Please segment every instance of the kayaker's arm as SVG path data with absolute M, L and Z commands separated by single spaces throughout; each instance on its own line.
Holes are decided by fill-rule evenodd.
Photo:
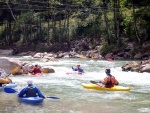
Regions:
M 26 88 L 22 89 L 18 95 L 19 97 L 23 97 L 24 93 L 25 95 Z
M 73 67 L 72 65 L 73 72 L 74 71 L 78 71 L 78 69 Z
M 72 67 L 73 72 L 75 70 L 73 66 Z
M 45 98 L 45 97 L 37 87 L 36 90 L 37 92 L 39 97 Z
M 115 84 L 115 85 L 119 85 L 119 84 L 118 80 Z

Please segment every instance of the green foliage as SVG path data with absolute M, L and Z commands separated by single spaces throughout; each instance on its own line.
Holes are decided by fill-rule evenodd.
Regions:
M 114 45 L 109 45 L 108 43 L 104 43 L 102 47 L 101 46 L 100 51 L 102 54 L 107 54 L 105 53 L 113 52 L 111 51 L 117 48 L 116 45 L 112 44 Z
M 24 43 L 32 43 L 45 42 L 48 40 L 61 43 L 71 41 L 79 38 L 77 37 L 97 38 L 105 42 L 102 50 L 104 53 L 113 49 L 118 48 L 123 44 L 123 39 L 127 38 L 128 40 L 135 41 L 137 40 L 137 36 L 135 30 L 135 24 L 141 41 L 145 41 L 150 39 L 150 14 L 149 10 L 150 8 L 149 4 L 149 0 L 140 1 L 140 0 L 125 0 L 65 0 L 45 0 L 47 1 L 39 0 L 27 0 L 29 1 L 23 0 L 15 0 L 11 1 L 12 3 L 8 2 L 10 9 L 7 4 L 5 0 L 1 1 L 4 2 L 0 7 L 4 7 L 0 12 L 0 17 L 5 16 L 4 20 L 0 20 L 0 33 L 2 42 L 6 42 L 9 40 L 13 40 L 9 43 L 15 43 L 21 40 L 23 44 Z M 15 20 L 11 17 L 13 16 L 17 19 Z M 115 25 L 118 25 L 117 31 Z M 113 6 L 117 4 L 116 8 Z M 116 13 L 116 19 L 114 16 Z M 118 34 L 116 36 L 116 30 Z M 39 50 L 43 50 L 40 47 Z M 135 12 L 133 13 L 133 8 Z M 110 42 L 110 45 L 107 44 Z M 94 44 L 91 46 L 95 46 Z

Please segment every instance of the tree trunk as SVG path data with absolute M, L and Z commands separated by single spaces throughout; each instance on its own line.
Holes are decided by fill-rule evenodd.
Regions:
M 120 39 L 120 0 L 114 0 L 114 31 L 116 40 L 118 45 L 119 45 L 121 40 Z
M 139 34 L 136 23 L 135 12 L 134 7 L 133 0 L 132 1 L 132 8 L 133 16 L 134 26 L 135 34 L 136 32 L 136 37 L 139 43 L 141 43 L 140 37 Z
M 110 36 L 110 31 L 108 23 L 107 12 L 106 10 L 107 6 L 104 1 L 106 0 L 103 0 L 103 4 L 104 10 L 103 8 L 104 14 L 104 19 L 106 28 L 107 36 L 107 42 L 110 46 L 111 45 Z

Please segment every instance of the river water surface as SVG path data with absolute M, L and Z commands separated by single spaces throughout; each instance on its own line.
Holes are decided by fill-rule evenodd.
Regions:
M 26 81 L 32 79 L 35 85 L 40 88 L 44 95 L 49 96 L 56 96 L 60 98 L 59 100 L 53 99 L 48 98 L 44 99 L 43 103 L 34 105 L 27 104 L 20 102 L 16 94 L 10 94 L 3 92 L 5 91 L 0 91 L 0 113 L 150 113 L 150 74 L 148 73 L 126 72 L 122 72 L 121 67 L 124 64 L 129 61 L 116 61 L 94 60 L 72 59 L 60 59 L 56 62 L 49 62 L 45 63 L 38 59 L 26 59 L 22 57 L 17 58 L 23 61 L 29 61 L 34 64 L 38 64 L 42 66 L 52 67 L 55 71 L 55 73 L 49 74 L 44 74 L 44 76 L 34 77 L 35 76 L 26 75 L 13 77 L 9 77 L 13 80 L 11 81 L 19 83 L 15 90 L 20 90 L 26 86 Z M 105 69 L 110 67 L 112 75 L 113 75 L 117 78 L 121 86 L 126 86 L 131 88 L 131 91 L 127 91 L 123 92 L 121 91 L 117 92 L 109 91 L 103 91 L 87 89 L 83 88 L 81 84 L 84 83 L 90 83 L 89 80 L 102 80 L 105 76 Z M 67 75 L 66 72 L 70 72 L 72 71 L 71 67 L 79 63 L 84 69 L 86 74 L 80 75 Z

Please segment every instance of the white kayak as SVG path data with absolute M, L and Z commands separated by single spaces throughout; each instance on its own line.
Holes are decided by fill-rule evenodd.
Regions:
M 15 83 L 10 83 L 8 84 L 3 84 L 0 88 L 1 89 L 3 89 L 5 87 L 14 88 L 19 84 Z

